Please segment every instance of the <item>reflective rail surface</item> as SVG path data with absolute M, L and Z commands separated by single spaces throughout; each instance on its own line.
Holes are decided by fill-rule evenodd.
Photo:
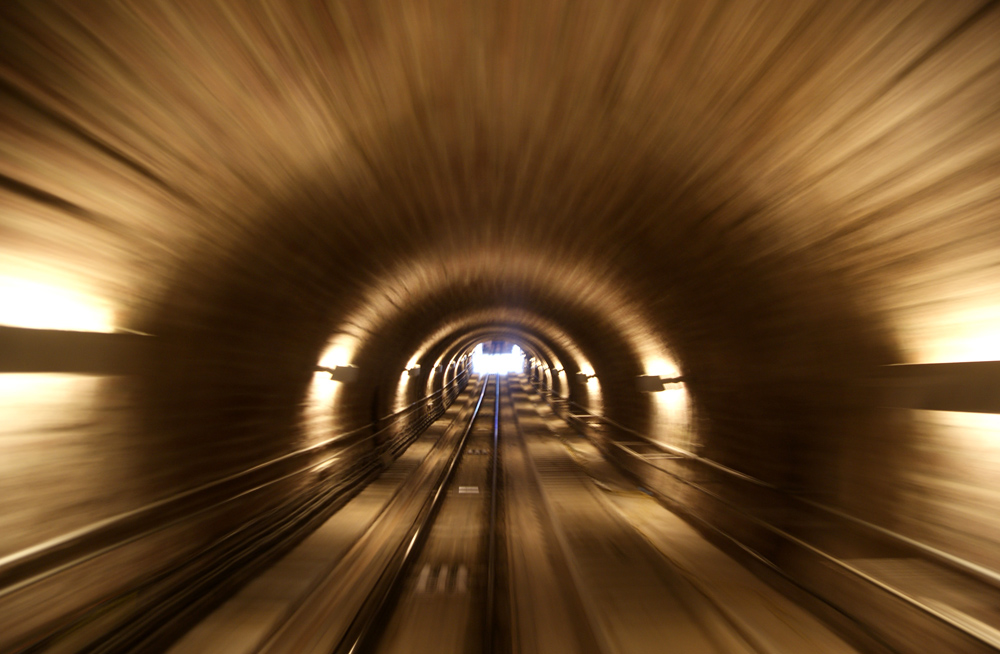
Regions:
M 580 422 L 580 418 L 596 420 L 639 438 L 642 444 L 666 451 L 684 459 L 715 470 L 733 479 L 774 491 L 795 502 L 803 504 L 849 522 L 914 550 L 948 567 L 1000 589 L 1000 573 L 891 530 L 874 524 L 817 501 L 806 498 L 724 465 L 669 444 L 653 443 L 642 434 L 600 414 L 589 413 L 586 408 L 565 398 L 560 398 L 549 401 L 554 404 L 564 403 L 576 407 L 581 413 L 566 415 L 566 419 Z M 627 443 L 616 443 L 617 447 L 628 450 Z M 543 391 L 542 396 L 551 395 Z M 641 457 L 641 453 L 631 453 Z
M 900 600 L 872 577 L 855 602 L 873 614 L 846 619 L 834 596 L 821 607 L 800 597 L 842 590 L 841 569 L 823 552 L 783 525 L 772 525 L 733 499 L 759 500 L 747 487 L 769 495 L 781 491 L 740 477 L 725 486 L 713 479 L 685 479 L 684 457 L 659 454 L 638 439 L 615 443 L 587 422 L 595 419 L 545 402 L 523 378 L 489 376 L 471 388 L 378 474 L 358 479 L 336 474 L 309 492 L 263 510 L 213 546 L 143 581 L 145 585 L 96 609 L 108 623 L 96 637 L 78 638 L 73 623 L 21 647 L 16 651 L 165 651 L 174 654 L 213 651 L 241 654 L 359 652 L 501 652 L 610 654 L 672 650 L 695 654 L 780 654 L 786 652 L 924 651 L 881 631 L 879 619 L 891 617 L 923 638 L 928 625 L 912 615 L 890 613 L 880 594 Z M 921 642 L 934 651 L 990 651 L 982 642 L 963 633 L 947 635 L 932 631 Z M 780 592 L 754 575 L 763 566 L 797 584 L 800 593 Z M 722 467 L 691 464 L 723 476 Z M 828 576 L 816 581 L 816 561 Z M 692 503 L 689 492 L 708 499 Z M 724 554 L 741 547 L 742 557 Z
M 202 549 L 168 565 L 155 574 L 45 630 L 43 634 L 15 646 L 15 651 L 41 651 L 113 608 L 136 604 L 136 596 L 154 593 L 156 600 L 140 619 L 127 619 L 121 628 L 93 643 L 91 651 L 130 651 L 139 640 L 198 605 L 195 601 L 226 574 L 232 583 L 242 567 L 254 568 L 282 550 L 336 509 L 383 466 L 383 456 L 394 456 L 443 412 L 465 386 L 470 375 L 467 371 L 439 390 L 371 424 L 347 432 L 123 514 L 115 516 L 0 558 L 0 600 L 12 597 L 38 583 L 118 549 L 168 529 L 209 516 L 235 502 L 261 495 L 280 484 L 315 473 L 318 477 L 293 496 L 236 527 Z M 333 461 L 353 452 L 358 454 L 354 463 L 339 469 L 335 479 L 323 474 Z M 378 437 L 389 434 L 404 417 L 422 414 L 402 432 L 379 444 Z M 325 452 L 336 448 L 336 452 L 324 457 Z M 350 442 L 350 438 L 363 434 L 362 438 Z
M 1000 583 L 1000 574 L 818 502 L 794 494 L 683 449 L 650 441 L 641 434 L 564 398 L 551 398 L 548 392 L 540 391 L 556 412 L 594 439 L 610 457 L 634 475 L 650 491 L 667 504 L 855 624 L 894 650 L 913 637 L 902 625 L 909 625 L 912 632 L 920 621 L 907 610 L 938 624 L 923 636 L 950 651 L 1000 651 L 1000 626 L 993 626 L 950 608 L 946 601 L 930 598 L 935 589 L 924 586 L 917 593 L 881 579 L 877 570 L 868 571 L 811 543 L 808 533 L 800 536 L 760 515 L 763 506 L 771 510 L 789 505 L 816 512 L 842 524 L 841 529 L 859 528 L 870 533 L 870 542 L 884 550 L 886 541 L 899 550 L 892 559 L 904 560 L 907 555 L 927 560 L 956 575 L 953 588 L 976 582 L 984 587 L 983 594 L 988 596 Z M 869 602 L 861 613 L 850 589 L 820 570 L 827 565 L 892 600 L 879 607 L 898 624 L 878 624 L 871 621 Z M 710 488 L 685 476 L 685 464 L 694 464 L 717 475 L 716 479 L 738 485 L 740 489 L 714 486 Z M 677 485 L 691 489 L 745 524 L 729 524 L 680 490 Z M 796 560 L 760 534 L 768 534 L 816 561 L 819 567 Z M 633 442 L 616 440 L 603 430 L 595 430 L 590 420 L 637 439 Z M 768 495 L 763 501 L 755 497 L 759 492 Z M 559 405 L 576 407 L 574 414 Z M 662 457 L 655 452 L 667 452 L 672 456 Z
M 628 479 L 608 466 L 596 448 L 567 425 L 557 426 L 539 399 L 531 399 L 520 384 L 503 379 L 497 390 L 491 429 L 477 428 L 475 413 L 465 420 L 460 439 L 448 440 L 448 460 L 426 485 L 421 475 L 405 482 L 394 506 L 387 506 L 347 553 L 298 599 L 262 645 L 243 648 L 240 652 L 493 652 L 575 652 L 600 653 L 661 651 L 666 642 L 686 653 L 769 654 L 791 651 L 849 652 L 853 649 L 761 583 L 733 569 L 735 562 L 685 568 L 677 563 L 690 554 L 722 556 L 646 495 L 635 493 Z M 734 576 L 740 593 L 750 587 L 752 601 L 721 596 L 718 588 L 731 586 Z M 753 615 L 762 599 L 781 609 L 763 618 Z M 647 533 L 648 519 L 667 528 Z M 475 412 L 486 407 L 481 393 Z M 201 650 L 178 648 L 176 653 Z
M 394 601 L 400 592 L 399 585 L 404 575 L 412 566 L 440 508 L 445 491 L 452 480 L 456 466 L 464 451 L 470 434 L 479 415 L 489 384 L 487 379 L 483 384 L 476 405 L 456 447 L 453 451 L 432 493 L 425 502 L 416 521 L 412 525 L 405 539 L 399 545 L 389 564 L 384 569 L 375 587 L 351 622 L 347 632 L 334 651 L 339 654 L 350 654 L 372 651 L 381 635 L 381 631 L 388 619 Z M 493 385 L 498 388 L 498 377 L 494 374 Z

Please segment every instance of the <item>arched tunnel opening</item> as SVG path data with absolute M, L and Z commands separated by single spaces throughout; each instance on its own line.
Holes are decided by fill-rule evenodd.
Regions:
M 363 648 L 423 651 L 400 625 L 403 613 L 432 633 L 454 615 L 401 608 L 440 579 L 460 611 L 487 615 L 468 629 L 498 634 L 481 643 L 470 636 L 433 651 L 543 651 L 562 634 L 566 651 L 660 651 L 659 632 L 702 623 L 686 651 L 993 651 L 1000 648 L 1000 213 L 1000 9 L 995 2 L 540 2 L 160 2 L 11 1 L 0 15 L 0 651 L 218 651 L 225 633 L 246 633 L 247 651 L 345 651 L 347 635 L 381 633 Z M 414 551 L 436 551 L 435 520 L 469 529 L 487 514 L 501 526 L 480 539 L 499 567 L 410 559 L 393 569 L 397 535 L 385 524 L 413 525 Z M 297 556 L 314 561 L 299 594 L 254 623 L 251 595 L 296 579 Z M 796 624 L 792 637 L 735 588 L 753 586 Z M 658 604 L 653 578 L 688 598 L 672 609 Z M 510 355 L 515 370 L 498 376 L 483 363 L 486 355 Z M 440 496 L 405 520 L 385 507 Z M 498 600 L 454 599 L 460 586 L 473 595 L 490 586 Z M 453 452 L 495 452 L 490 465 Z M 628 564 L 597 556 L 619 548 Z M 373 599 L 390 575 L 402 581 Z

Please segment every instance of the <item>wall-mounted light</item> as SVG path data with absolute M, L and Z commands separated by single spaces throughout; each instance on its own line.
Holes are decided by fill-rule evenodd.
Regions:
M 577 380 L 581 383 L 587 383 L 590 378 L 596 378 L 596 374 L 588 374 L 582 371 L 576 373 Z
M 406 370 L 410 377 L 417 377 L 420 373 L 421 369 L 420 365 L 416 365 Z
M 358 367 L 348 365 L 346 366 L 336 366 L 332 368 L 326 367 L 317 367 L 317 371 L 329 372 L 331 380 L 343 383 L 352 383 L 357 381 L 360 372 Z
M 665 384 L 678 383 L 685 381 L 682 376 L 668 378 L 657 375 L 641 375 L 636 378 L 636 389 L 640 392 L 657 392 L 665 390 Z

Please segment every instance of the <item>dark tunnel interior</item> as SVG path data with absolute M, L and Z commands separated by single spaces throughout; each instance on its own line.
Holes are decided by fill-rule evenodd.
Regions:
M 0 12 L 0 652 L 83 649 L 67 632 L 98 638 L 118 624 L 109 618 L 72 622 L 99 605 L 124 622 L 146 610 L 135 584 L 308 490 L 295 466 L 322 451 L 377 434 L 323 466 L 334 479 L 377 451 L 387 467 L 395 431 L 428 427 L 414 407 L 446 408 L 479 343 L 516 345 L 525 353 L 524 379 L 565 419 L 598 416 L 610 426 L 592 439 L 602 453 L 632 441 L 751 479 L 785 499 L 761 501 L 760 511 L 780 532 L 851 565 L 897 601 L 921 598 L 879 576 L 876 560 L 931 561 L 984 587 L 952 586 L 924 612 L 873 609 L 871 624 L 842 607 L 863 606 L 868 592 L 841 590 L 824 565 L 751 533 L 735 549 L 794 579 L 790 584 L 889 651 L 921 651 L 900 634 L 925 621 L 973 634 L 968 651 L 1000 647 L 1000 392 L 1000 5 L 982 1 L 492 2 L 402 0 L 293 2 L 8 0 Z M 246 473 L 269 488 L 208 510 L 188 504 Z M 671 500 L 689 521 L 733 527 L 710 501 L 680 492 Z M 824 522 L 829 510 L 865 526 L 868 541 Z M 652 377 L 662 392 L 642 392 L 639 380 Z

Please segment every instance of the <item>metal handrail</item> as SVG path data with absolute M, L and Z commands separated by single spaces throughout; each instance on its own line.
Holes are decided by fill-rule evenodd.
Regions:
M 942 612 L 901 590 L 873 576 L 778 527 L 756 516 L 718 494 L 680 476 L 657 466 L 617 443 L 616 445 L 644 464 L 654 467 L 684 484 L 708 496 L 754 524 L 817 556 L 861 580 L 887 593 L 922 612 L 936 619 L 945 625 L 975 640 L 992 647 L 996 647 L 997 643 L 977 632 L 969 629 Z M 779 567 L 764 556 L 744 544 L 739 543 L 744 550 L 752 551 L 758 558 L 768 562 L 770 567 L 787 576 Z M 718 527 L 711 525 L 712 529 L 738 542 Z M 698 520 L 705 524 L 710 524 L 702 519 Z
M 946 626 L 976 641 L 991 647 L 997 647 L 998 643 L 983 634 L 968 628 L 948 615 L 891 585 L 886 583 L 842 560 L 756 516 L 711 490 L 670 471 L 657 466 L 622 444 L 612 441 L 613 445 L 640 462 L 656 469 L 711 498 L 752 523 L 806 550 L 850 574 L 892 596 L 937 620 Z M 690 514 L 700 522 L 728 539 L 758 560 L 803 588 L 800 583 L 788 576 L 782 569 L 769 559 L 703 518 Z M 586 412 L 587 416 L 607 421 L 649 442 L 645 437 L 633 430 L 625 428 L 599 414 L 590 413 L 584 406 L 566 400 Z M 809 502 L 761 481 L 761 485 L 768 486 L 779 492 L 797 500 Z M 707 460 L 692 454 L 689 458 L 703 463 Z M 684 449 L 666 447 L 684 456 Z M 725 471 L 731 470 L 720 464 L 713 466 Z M 748 475 L 737 473 L 736 477 L 754 479 Z M 816 507 L 836 511 L 816 502 Z M 888 530 L 883 530 L 889 534 L 895 534 Z
M 172 562 L 169 567 L 158 571 L 154 576 L 98 602 L 95 610 L 99 613 L 108 605 L 114 606 L 124 597 L 141 595 L 179 575 L 189 574 L 189 579 L 176 581 L 164 601 L 158 601 L 151 611 L 129 620 L 123 627 L 101 637 L 87 647 L 89 652 L 123 651 L 122 641 L 127 642 L 157 621 L 169 621 L 179 604 L 184 606 L 180 611 L 191 610 L 197 603 L 192 598 L 203 599 L 204 587 L 222 574 L 218 567 L 212 568 L 208 575 L 199 575 L 192 580 L 188 571 L 191 566 L 205 565 L 205 559 L 221 563 L 222 569 L 239 571 L 239 567 L 252 563 L 275 549 L 276 544 L 307 528 L 326 510 L 333 507 L 338 500 L 348 498 L 353 487 L 369 473 L 354 471 L 346 478 L 341 478 L 333 485 L 323 484 L 320 490 L 307 497 L 295 497 L 242 523 L 234 530 L 215 540 L 205 548 L 195 551 L 183 559 Z M 40 639 L 14 647 L 18 651 L 43 651 L 88 621 L 90 613 L 84 612 L 65 621 Z M 129 645 L 124 645 L 129 652 L 140 648 Z
M 246 578 L 247 566 L 258 566 L 277 551 L 283 543 L 308 530 L 348 499 L 361 483 L 379 469 L 379 457 L 367 457 L 344 468 L 335 480 L 323 480 L 309 489 L 300 491 L 281 504 L 240 524 L 237 528 L 183 559 L 175 561 L 139 585 L 120 590 L 97 605 L 96 611 L 109 604 L 113 605 L 123 597 L 133 596 L 165 583 L 173 583 L 163 591 L 166 601 L 158 600 L 154 610 L 128 621 L 88 646 L 94 652 L 139 649 L 161 629 L 205 600 L 204 593 L 224 575 L 235 573 L 235 579 Z M 408 426 L 404 436 L 395 440 L 405 444 L 411 442 L 432 422 L 443 414 L 468 380 L 469 375 L 463 375 L 443 390 L 446 400 L 436 407 L 431 401 L 425 405 L 431 410 L 418 422 Z M 89 620 L 88 613 L 70 619 L 30 646 L 30 652 L 46 647 Z M 324 469 L 324 460 L 309 465 L 297 472 Z M 210 570 L 208 576 L 191 570 L 193 565 Z M 418 407 L 435 393 L 403 409 Z M 218 503 L 196 513 L 200 514 L 219 507 Z M 352 443 L 349 448 L 360 446 L 370 439 Z M 196 576 L 185 581 L 184 574 Z M 260 488 L 241 494 L 246 496 Z M 187 513 L 182 519 L 194 516 Z M 114 549 L 120 542 L 106 549 Z M 345 454 L 341 449 L 336 456 Z
M 889 529 L 872 523 L 830 506 L 798 495 L 792 492 L 683 449 L 666 444 L 652 442 L 644 435 L 602 415 L 589 412 L 586 407 L 570 401 L 569 403 L 584 411 L 586 416 L 608 423 L 641 439 L 645 442 L 668 451 L 679 456 L 713 468 L 723 473 L 740 479 L 744 481 L 784 495 L 791 499 L 856 524 L 929 556 L 952 568 L 1000 588 L 1000 573 Z
M 151 518 L 155 513 L 176 510 L 199 496 L 204 496 L 223 487 L 251 478 L 270 468 L 317 453 L 369 428 L 378 423 L 371 423 L 303 448 L 290 452 L 232 474 L 123 513 L 103 519 L 72 531 L 20 550 L 0 558 L 0 598 L 120 547 L 283 481 L 325 465 L 330 460 L 313 461 L 296 470 L 241 490 L 223 499 L 171 520 L 157 521 L 154 527 L 129 533 L 129 525 Z M 467 380 L 470 374 L 467 370 L 435 392 L 379 420 L 393 420 L 390 424 L 347 446 L 345 451 L 350 451 L 379 436 L 395 425 L 401 417 Z M 118 530 L 126 532 L 125 536 L 106 546 L 93 548 L 85 553 L 74 555 L 74 551 L 92 541 L 99 541 Z

